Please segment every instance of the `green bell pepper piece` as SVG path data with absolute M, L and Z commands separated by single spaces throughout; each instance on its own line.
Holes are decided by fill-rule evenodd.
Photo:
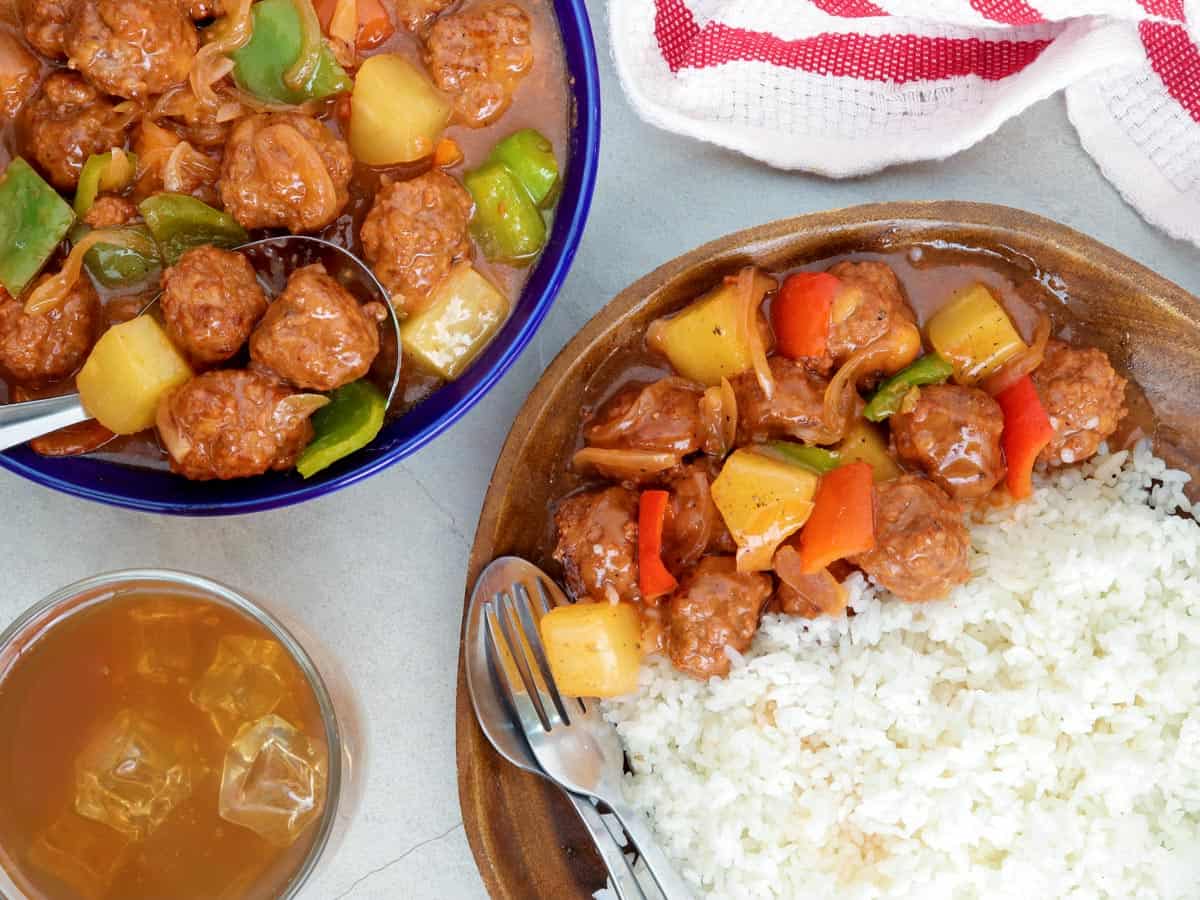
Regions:
M 497 161 L 507 166 L 537 206 L 545 208 L 553 205 L 557 197 L 559 181 L 559 171 L 552 144 L 540 133 L 533 129 L 523 129 L 512 134 L 497 143 L 488 157 L 488 161 Z
M 474 199 L 475 211 L 471 224 L 471 230 L 488 259 L 516 263 L 529 260 L 540 252 L 546 241 L 546 228 L 541 214 L 509 168 L 500 162 L 491 161 L 464 176 L 464 184 Z
M 331 402 L 314 413 L 312 420 L 316 436 L 297 459 L 296 470 L 306 479 L 365 446 L 377 436 L 382 427 L 387 405 L 386 397 L 367 380 L 359 380 L 337 389 L 330 395 Z
M 301 17 L 294 3 L 304 0 L 261 0 L 252 7 L 253 29 L 251 39 L 241 48 L 229 54 L 234 62 L 234 78 L 240 87 L 261 100 L 292 104 L 321 99 L 352 90 L 353 81 L 337 61 L 323 38 L 318 63 L 306 84 L 297 90 L 285 82 L 285 76 L 300 56 L 302 48 L 302 32 Z
M 769 441 L 764 446 L 769 455 L 773 455 L 787 462 L 799 466 L 817 474 L 824 474 L 840 466 L 841 462 L 839 454 L 835 451 L 813 446 L 804 445 L 787 441 Z
M 97 244 L 84 256 L 84 264 L 93 278 L 105 287 L 111 289 L 122 289 L 137 286 L 158 274 L 162 268 L 162 261 L 156 244 L 148 228 L 141 224 L 122 227 L 118 230 L 134 232 L 144 240 L 145 249 L 141 250 L 109 244 Z M 70 233 L 71 243 L 78 243 L 92 229 L 80 223 Z
M 138 208 L 161 253 L 163 262 L 169 266 L 174 265 L 185 252 L 198 246 L 209 245 L 229 249 L 248 241 L 248 233 L 228 214 L 217 210 L 188 195 L 161 192 L 142 201 Z
M 137 158 L 135 154 L 122 151 L 115 157 L 113 150 L 104 153 L 90 155 L 82 169 L 74 200 L 74 210 L 77 216 L 82 217 L 89 211 L 100 193 L 122 190 L 132 182 L 137 170 Z
M 929 354 L 920 358 L 883 383 L 864 408 L 864 417 L 873 422 L 881 422 L 898 412 L 905 396 L 916 386 L 944 383 L 953 372 L 953 365 L 938 354 Z
M 0 181 L 0 283 L 14 298 L 19 296 L 44 265 L 74 223 L 75 216 L 71 208 L 53 188 L 48 184 L 21 157 L 12 160 Z

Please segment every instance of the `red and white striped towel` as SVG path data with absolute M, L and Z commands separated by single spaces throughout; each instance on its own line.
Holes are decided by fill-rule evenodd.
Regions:
M 835 177 L 853 176 L 911 160 L 943 158 L 974 144 L 1032 103 L 1065 88 L 1068 113 L 1084 145 L 1107 177 L 1145 218 L 1174 236 L 1200 244 L 1200 51 L 1188 32 L 1190 21 L 1200 36 L 1200 0 L 610 0 L 610 18 L 615 59 L 622 83 L 637 112 L 654 125 L 740 151 L 777 167 L 802 169 Z

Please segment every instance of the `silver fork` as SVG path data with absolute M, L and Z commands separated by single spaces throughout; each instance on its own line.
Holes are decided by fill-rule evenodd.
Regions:
M 548 776 L 568 791 L 593 798 L 608 808 L 620 823 L 666 900 L 686 900 L 692 893 L 674 871 L 641 815 L 625 802 L 621 783 L 624 757 L 615 728 L 603 720 L 597 703 L 579 698 L 563 698 L 556 685 L 544 651 L 529 591 L 519 582 L 508 592 L 499 592 L 485 611 L 488 634 L 495 649 L 504 648 L 516 664 L 516 678 L 506 664 L 497 668 L 531 750 Z M 535 582 L 539 616 L 550 611 L 550 600 L 540 581 Z

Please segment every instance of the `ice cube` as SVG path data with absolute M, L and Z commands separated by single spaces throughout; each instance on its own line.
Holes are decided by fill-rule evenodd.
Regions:
M 104 825 L 66 810 L 54 822 L 35 837 L 28 852 L 30 863 L 62 882 L 87 900 L 98 900 L 106 896 L 115 877 L 129 857 L 130 839 L 124 835 Z
M 105 824 L 135 841 L 144 839 L 162 824 L 176 807 L 191 795 L 196 754 L 194 747 L 186 736 L 171 734 L 144 716 L 126 708 L 94 735 L 76 762 L 76 813 Z
M 277 846 L 286 847 L 293 843 L 308 825 L 320 815 L 325 800 L 328 759 L 324 741 L 308 737 L 287 721 L 275 715 L 268 715 L 244 726 L 237 734 L 225 757 L 219 804 L 220 816 L 228 821 L 250 829 Z
M 195 649 L 192 637 L 192 625 L 200 619 L 197 605 L 163 598 L 156 598 L 139 605 L 130 611 L 138 644 L 137 673 L 154 681 L 164 682 L 191 674 L 195 664 Z
M 192 689 L 190 701 L 209 715 L 217 731 L 225 738 L 232 738 L 243 725 L 274 712 L 286 694 L 286 687 L 281 673 L 286 663 L 285 651 L 278 642 L 237 635 L 221 637 L 214 661 Z

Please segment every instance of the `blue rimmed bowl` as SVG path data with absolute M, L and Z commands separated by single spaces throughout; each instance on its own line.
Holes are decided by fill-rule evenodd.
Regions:
M 552 305 L 573 260 L 589 211 L 596 175 L 600 136 L 600 90 L 595 48 L 584 0 L 553 0 L 564 51 L 572 105 L 569 159 L 549 239 L 507 323 L 462 378 L 446 385 L 403 416 L 389 423 L 372 444 L 306 482 L 294 473 L 275 473 L 232 482 L 191 482 L 168 472 L 129 467 L 86 457 L 47 459 L 22 446 L 0 455 L 0 466 L 42 485 L 80 497 L 122 507 L 166 514 L 201 516 L 247 513 L 289 505 L 322 496 L 368 477 L 417 451 L 463 416 L 493 387 L 526 347 Z

